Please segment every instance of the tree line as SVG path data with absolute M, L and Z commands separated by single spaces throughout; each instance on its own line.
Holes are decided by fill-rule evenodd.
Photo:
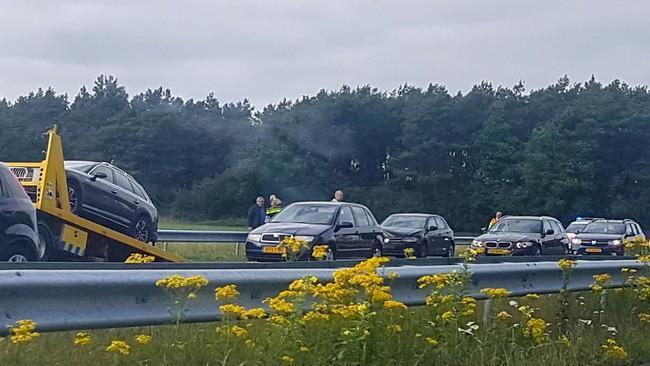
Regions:
M 54 123 L 59 126 L 67 159 L 109 161 L 132 174 L 147 190 L 164 215 L 192 219 L 242 218 L 257 195 L 278 194 L 285 202 L 330 199 L 335 189 L 344 189 L 347 200 L 366 204 L 380 220 L 392 212 L 431 212 L 443 215 L 457 231 L 477 231 L 497 209 L 508 214 L 552 215 L 567 223 L 579 215 L 637 219 L 650 228 L 650 153 L 647 145 L 650 135 L 650 94 L 645 86 L 633 87 L 616 80 L 605 86 L 594 78 L 576 84 L 565 77 L 542 89 L 526 91 L 522 82 L 510 88 L 481 82 L 466 93 L 451 94 L 443 85 L 429 85 L 426 89 L 405 85 L 388 92 L 367 86 L 325 91 L 296 100 L 283 100 L 256 111 L 247 100 L 222 104 L 212 93 L 202 100 L 181 99 L 162 87 L 130 96 L 115 77 L 99 75 L 90 89 L 83 87 L 73 99 L 52 89 L 34 91 L 13 101 L 0 100 L 0 161 L 40 161 L 45 142 L 41 133 Z

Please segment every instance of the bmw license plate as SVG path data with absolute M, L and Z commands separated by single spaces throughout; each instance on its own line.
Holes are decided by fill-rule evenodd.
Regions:
M 588 253 L 602 253 L 602 249 L 600 248 L 587 248 L 584 250 Z
M 284 254 L 286 250 L 284 247 L 272 246 L 267 246 L 263 247 L 263 253 L 276 254 Z
M 511 250 L 509 249 L 500 249 L 496 248 L 498 249 L 488 249 L 487 253 L 489 254 L 493 254 L 506 255 L 511 253 Z

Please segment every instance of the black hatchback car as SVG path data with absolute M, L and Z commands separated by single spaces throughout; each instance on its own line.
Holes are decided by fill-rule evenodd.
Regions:
M 325 202 L 299 202 L 288 206 L 278 214 L 268 223 L 251 231 L 247 237 L 246 246 L 246 255 L 249 260 L 260 261 L 284 261 L 282 254 L 277 247 L 280 242 L 287 237 L 293 237 L 307 242 L 309 247 L 299 259 L 308 261 L 311 257 L 311 249 L 315 245 L 328 245 L 327 259 L 369 258 L 382 255 L 382 230 L 369 209 L 362 205 L 351 203 Z
M 157 238 L 158 215 L 157 210 L 143 187 L 131 176 L 113 165 L 107 163 L 84 161 L 66 161 L 65 165 L 71 210 L 78 215 L 133 237 L 143 242 L 155 242 Z
M 522 255 L 563 254 L 568 253 L 568 241 L 562 224 L 555 218 L 544 216 L 505 216 L 492 226 L 488 232 L 475 238 L 471 244 L 471 248 L 484 248 L 486 255 Z
M 0 261 L 20 262 L 40 260 L 46 250 L 40 246 L 37 231 L 37 224 L 36 211 L 34 205 L 22 187 L 6 165 L 0 162 Z
M 616 255 L 625 255 L 625 242 L 635 240 L 645 240 L 645 235 L 639 225 L 635 221 L 630 219 L 620 220 L 611 220 L 599 219 L 591 222 L 578 232 L 572 240 L 572 244 L 579 246 L 577 252 L 579 254 Z
M 401 257 L 405 256 L 404 250 L 408 248 L 412 248 L 416 257 L 421 258 L 431 255 L 443 256 L 448 257 L 453 256 L 455 251 L 454 234 L 444 218 L 438 215 L 430 214 L 408 213 L 390 215 L 381 225 L 384 233 L 384 254 L 388 255 Z

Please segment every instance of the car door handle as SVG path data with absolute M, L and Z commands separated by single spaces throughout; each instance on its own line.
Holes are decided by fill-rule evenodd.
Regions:
M 137 205 L 140 203 L 139 200 L 134 200 L 133 203 Z
M 117 190 L 113 189 L 114 190 L 111 190 L 112 195 L 113 194 L 117 194 L 118 193 Z

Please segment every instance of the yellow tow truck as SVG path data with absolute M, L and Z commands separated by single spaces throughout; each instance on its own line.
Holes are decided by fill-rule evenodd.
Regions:
M 48 146 L 45 158 L 42 162 L 21 162 L 5 163 L 15 172 L 20 171 L 24 174 L 17 174 L 18 179 L 25 189 L 37 192 L 33 198 L 37 213 L 39 236 L 40 240 L 45 241 L 49 258 L 62 258 L 81 261 L 117 261 L 122 262 L 132 254 L 136 253 L 154 257 L 155 261 L 182 262 L 182 258 L 126 235 L 73 214 L 70 208 L 69 202 L 68 191 L 61 139 L 54 126 L 48 133 Z

